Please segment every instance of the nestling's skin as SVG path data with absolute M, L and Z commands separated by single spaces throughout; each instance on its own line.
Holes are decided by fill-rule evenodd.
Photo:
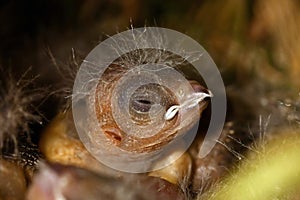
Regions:
M 42 135 L 40 142 L 40 147 L 41 151 L 45 157 L 47 161 L 54 162 L 69 165 L 73 165 L 94 171 L 102 173 L 106 173 L 113 174 L 117 172 L 110 169 L 102 164 L 93 157 L 86 149 L 79 139 L 76 130 L 74 126 L 71 112 L 67 112 L 58 115 L 51 123 L 47 128 Z
M 118 177 L 122 177 L 125 179 L 137 178 L 137 177 L 113 170 L 105 166 L 98 161 L 88 152 L 80 141 L 73 123 L 72 114 L 70 111 L 63 114 L 59 114 L 51 123 L 42 135 L 39 146 L 46 159 L 52 162 L 56 162 L 68 165 L 71 165 L 80 167 L 108 176 L 113 179 Z M 192 160 L 187 152 L 176 161 L 165 169 L 152 172 L 148 175 L 160 178 L 154 178 L 163 183 L 163 179 L 169 182 L 168 184 L 174 185 L 174 189 L 182 187 L 188 187 L 192 169 Z M 207 92 L 207 90 L 195 81 L 190 81 L 190 83 L 195 92 Z M 204 110 L 208 102 L 204 101 L 201 106 Z M 201 110 L 198 117 L 200 117 L 202 110 Z M 132 188 L 131 190 L 136 190 L 136 188 Z
M 205 99 L 199 102 L 199 111 L 192 114 L 187 114 L 182 126 L 179 112 L 170 119 L 166 120 L 164 127 L 157 133 L 149 137 L 139 137 L 125 133 L 116 123 L 112 113 L 112 106 L 113 92 L 119 80 L 130 68 L 134 66 L 134 60 L 125 60 L 120 59 L 109 66 L 104 73 L 96 86 L 95 94 L 90 95 L 88 106 L 91 110 L 95 109 L 96 116 L 99 124 L 106 124 L 100 127 L 100 128 L 105 137 L 107 142 L 124 150 L 139 153 L 146 153 L 154 151 L 161 148 L 166 144 L 178 137 L 177 132 L 180 129 L 184 133 L 191 129 L 198 121 L 201 116 L 202 112 L 207 106 L 209 101 Z M 126 180 L 137 179 L 139 176 L 119 172 L 106 167 L 93 157 L 85 148 L 81 142 L 75 128 L 71 111 L 68 111 L 63 114 L 59 114 L 50 124 L 42 135 L 40 142 L 40 147 L 42 152 L 45 156 L 46 160 L 63 164 L 77 166 L 109 177 L 112 179 L 122 177 Z M 151 106 L 156 103 L 163 105 L 167 109 L 174 105 L 178 104 L 175 94 L 176 93 L 161 85 L 155 84 L 148 84 L 136 89 L 129 104 L 129 109 L 131 120 L 137 124 L 137 128 L 151 122 L 148 114 Z M 190 183 L 190 178 L 192 170 L 192 160 L 188 152 L 167 168 L 152 172 L 148 175 L 153 176 L 143 184 L 150 186 L 151 180 L 156 180 L 163 183 L 167 181 L 172 187 L 171 193 L 182 187 L 187 188 Z M 204 93 L 211 96 L 210 92 L 196 81 L 190 80 L 189 82 L 192 93 Z M 97 128 L 93 128 L 94 132 L 90 135 L 95 141 L 101 132 Z M 182 96 L 188 96 L 189 91 L 181 91 Z M 175 87 L 176 91 L 182 87 Z M 160 163 L 153 163 L 154 167 Z M 128 191 L 138 189 L 135 187 Z M 157 99 L 163 99 L 157 103 Z M 66 172 L 72 168 L 66 168 Z M 85 125 L 92 126 L 92 123 Z M 170 160 L 174 155 L 170 155 Z M 88 184 L 90 179 L 86 179 Z
M 65 112 L 64 114 L 60 114 L 53 120 L 45 131 L 42 135 L 40 142 L 40 146 L 41 152 L 45 155 L 46 159 L 52 162 L 58 162 L 64 164 L 73 165 L 85 168 L 90 170 L 105 173 L 114 174 L 117 172 L 105 166 L 95 159 L 86 149 L 79 139 L 73 122 L 72 113 L 70 112 Z M 186 154 L 178 160 L 184 159 L 182 161 L 178 161 L 176 165 L 175 169 L 171 170 L 172 178 L 166 175 L 166 179 L 173 183 L 180 183 L 183 178 L 182 175 L 186 175 L 185 180 L 190 176 L 191 166 L 191 161 L 189 156 L 190 155 Z M 190 81 L 192 87 L 194 88 L 195 92 L 208 92 L 205 88 L 195 81 Z M 203 100 L 201 107 L 203 109 L 207 106 L 208 102 Z M 202 111 L 203 110 L 199 110 L 199 118 Z M 151 138 L 152 142 L 155 142 L 155 138 Z M 165 173 L 171 171 L 165 170 Z M 185 162 L 185 166 L 183 166 L 183 162 Z M 173 174 L 177 174 L 175 178 Z M 109 106 L 105 108 L 110 109 Z M 109 130 L 114 130 L 117 128 L 111 129 Z M 177 169 L 179 163 L 180 167 Z M 176 170 L 181 171 L 177 173 Z M 160 177 L 162 175 L 155 175 Z M 184 173 L 180 172 L 184 170 Z M 196 121 L 197 119 L 193 119 Z
M 190 180 L 191 173 L 192 167 L 192 161 L 190 156 L 189 153 L 184 153 L 181 157 L 168 166 L 159 170 L 149 172 L 149 176 L 158 177 L 159 177 L 168 181 L 171 183 L 183 186 L 187 186 Z M 169 155 L 170 160 L 172 160 L 172 156 L 177 155 L 175 154 L 179 152 L 175 152 L 171 155 Z
M 177 186 L 158 178 L 139 175 L 115 178 L 109 177 L 72 166 L 68 166 L 56 164 L 45 164 L 41 168 L 39 173 L 34 179 L 33 183 L 30 187 L 27 197 L 28 200 L 54 200 L 58 199 L 79 200 L 84 199 L 95 200 L 99 199 L 122 200 L 145 200 L 160 199 L 171 200 L 175 199 L 179 200 L 183 200 L 184 196 L 181 190 Z
M 188 116 L 184 116 L 191 121 L 181 127 L 182 120 L 179 114 L 165 121 L 165 125 L 155 134 L 148 137 L 140 137 L 136 135 L 133 136 L 120 128 L 113 115 L 111 103 L 113 98 L 115 98 L 112 93 L 121 77 L 131 68 L 133 64 L 121 64 L 111 64 L 106 70 L 102 76 L 101 80 L 98 82 L 95 93 L 97 93 L 90 99 L 92 107 L 90 108 L 95 110 L 100 128 L 110 142 L 119 148 L 132 152 L 151 152 L 161 148 L 177 137 L 178 129 L 187 132 L 199 119 L 202 112 L 206 107 L 208 103 L 206 100 L 199 103 L 199 115 L 193 115 L 192 113 Z M 131 119 L 130 119 L 133 123 L 142 127 L 149 124 L 149 116 L 150 109 L 153 104 L 157 103 L 167 108 L 178 104 L 177 100 L 175 96 L 175 92 L 170 90 L 166 87 L 158 84 L 149 84 L 147 85 L 143 85 L 135 91 L 132 96 L 133 100 L 131 101 L 129 110 Z M 209 94 L 209 91 L 192 79 L 189 83 L 195 92 L 200 92 Z M 187 96 L 188 91 L 181 91 L 183 92 L 182 96 Z M 94 137 L 99 133 L 95 129 Z M 161 102 L 156 102 L 158 98 Z M 120 109 L 125 112 L 124 108 Z

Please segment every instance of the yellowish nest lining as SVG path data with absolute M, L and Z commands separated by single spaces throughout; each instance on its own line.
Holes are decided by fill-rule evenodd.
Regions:
M 210 193 L 208 199 L 218 200 L 219 199 L 228 199 L 232 200 L 237 199 L 250 200 L 254 199 L 258 200 L 279 199 L 294 199 L 297 195 L 297 190 L 300 186 L 300 167 L 299 169 L 300 161 L 300 143 L 299 130 L 285 129 L 283 130 L 277 130 L 278 133 L 271 133 L 275 135 L 280 135 L 279 137 L 272 140 L 265 145 L 260 146 L 258 149 L 254 149 L 242 163 L 236 172 L 233 173 Z

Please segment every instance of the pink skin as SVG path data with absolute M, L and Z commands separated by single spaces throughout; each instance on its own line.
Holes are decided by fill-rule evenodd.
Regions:
M 94 200 L 98 199 L 123 200 L 139 200 L 162 199 L 171 200 L 175 199 L 179 200 L 183 200 L 184 196 L 181 190 L 177 186 L 159 178 L 136 174 L 123 174 L 118 178 L 107 177 L 100 174 L 96 174 L 90 171 L 70 166 L 66 166 L 58 164 L 44 164 L 41 168 L 39 173 L 35 177 L 27 195 L 27 200 L 52 200 L 63 199 L 74 200 L 85 199 Z

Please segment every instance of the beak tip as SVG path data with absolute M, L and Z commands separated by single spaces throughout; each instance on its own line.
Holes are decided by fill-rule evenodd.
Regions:
M 209 90 L 206 90 L 208 91 L 208 95 L 210 95 L 207 97 L 211 97 L 209 98 L 214 97 L 213 93 Z

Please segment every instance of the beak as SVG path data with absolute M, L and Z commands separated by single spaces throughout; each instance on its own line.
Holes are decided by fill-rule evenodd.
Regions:
M 195 92 L 191 95 L 187 97 L 185 101 L 180 105 L 174 105 L 172 106 L 166 111 L 165 116 L 165 120 L 170 120 L 178 113 L 180 109 L 190 109 L 198 105 L 200 109 L 200 114 L 201 114 L 203 110 L 207 107 L 208 103 L 206 99 L 209 97 L 209 98 L 213 97 L 213 96 L 212 92 L 200 85 L 198 82 L 194 81 L 190 81 L 191 85 L 193 88 Z
M 209 98 L 213 97 L 213 96 L 212 92 L 200 84 L 196 81 L 194 80 L 190 80 L 189 82 L 194 90 L 196 94 L 197 93 L 203 93 L 204 95 L 204 99 L 203 97 L 199 102 L 199 106 L 200 110 L 199 113 L 201 114 L 202 112 L 208 105 Z M 207 96 L 205 96 L 206 93 Z

